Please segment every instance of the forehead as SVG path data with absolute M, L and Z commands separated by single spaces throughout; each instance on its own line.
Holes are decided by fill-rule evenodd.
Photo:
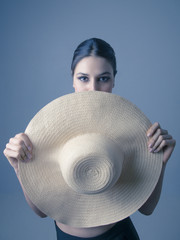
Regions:
M 83 73 L 92 74 L 101 74 L 103 72 L 108 72 L 113 73 L 113 69 L 111 65 L 105 58 L 94 56 L 89 56 L 80 60 L 76 66 L 75 70 L 75 74 L 79 73 L 79 72 Z

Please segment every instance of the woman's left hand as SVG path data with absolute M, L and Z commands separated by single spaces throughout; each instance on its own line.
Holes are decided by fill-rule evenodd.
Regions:
M 147 132 L 148 140 L 148 147 L 150 152 L 154 152 L 155 153 L 160 151 L 163 150 L 164 152 L 163 160 L 164 164 L 166 164 L 172 153 L 176 144 L 176 142 L 171 135 L 169 135 L 168 131 L 161 128 L 159 123 L 157 122 L 156 122 L 149 128 Z

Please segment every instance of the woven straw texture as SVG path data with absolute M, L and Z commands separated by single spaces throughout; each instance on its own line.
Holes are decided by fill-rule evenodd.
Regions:
M 143 205 L 153 191 L 161 173 L 163 152 L 154 154 L 148 152 L 146 132 L 151 125 L 150 121 L 147 118 L 136 106 L 125 99 L 114 94 L 102 92 L 91 92 L 73 93 L 56 99 L 48 104 L 36 114 L 27 127 L 25 132 L 29 137 L 33 145 L 33 157 L 32 161 L 26 162 L 19 162 L 20 176 L 23 185 L 27 194 L 33 203 L 43 212 L 55 220 L 68 225 L 76 227 L 90 227 L 104 225 L 119 221 L 131 215 Z M 63 161 L 61 154 L 63 148 L 68 141 L 76 137 L 86 134 L 98 134 L 107 138 L 116 143 L 123 153 L 124 158 L 121 175 L 113 186 L 104 191 L 92 194 L 85 194 L 75 191 L 65 182 L 59 163 Z

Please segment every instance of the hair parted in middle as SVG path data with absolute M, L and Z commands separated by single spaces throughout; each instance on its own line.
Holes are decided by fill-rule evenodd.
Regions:
M 111 65 L 113 69 L 114 76 L 115 76 L 117 72 L 116 65 L 116 60 L 115 53 L 112 47 L 108 43 L 101 39 L 97 38 L 92 38 L 84 41 L 79 45 L 78 46 L 74 52 L 74 53 L 71 66 L 72 77 L 74 75 L 74 71 L 76 66 L 79 61 L 86 57 L 91 56 L 96 56 L 105 58 Z

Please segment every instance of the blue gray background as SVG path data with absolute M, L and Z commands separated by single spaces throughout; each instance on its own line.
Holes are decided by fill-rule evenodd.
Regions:
M 70 66 L 73 52 L 78 44 L 87 38 L 96 37 L 104 39 L 112 45 L 116 53 L 118 69 L 114 92 L 132 101 L 147 115 L 152 122 L 159 121 L 162 127 L 168 130 L 177 141 L 176 148 L 167 166 L 161 198 L 159 203 L 154 213 L 148 217 L 138 213 L 133 214 L 132 218 L 141 238 L 145 240 L 157 239 L 170 240 L 168 239 L 178 240 L 180 232 L 179 224 L 180 202 L 180 182 L 179 174 L 180 164 L 179 153 L 180 115 L 179 111 L 180 99 L 179 93 L 180 82 L 180 0 L 154 0 L 150 1 L 144 0 L 113 0 L 109 1 L 103 0 L 58 0 L 0 0 L 0 102 L 1 106 L 0 129 L 1 138 L 0 147 L 0 229 L 0 239 L 4 240 L 17 239 L 42 239 L 46 240 L 55 239 L 55 231 L 53 222 L 50 218 L 42 219 L 35 215 L 25 201 L 20 187 L 13 170 L 2 153 L 9 138 L 20 132 L 24 131 L 31 118 L 45 105 L 50 101 L 65 94 L 73 92 Z

